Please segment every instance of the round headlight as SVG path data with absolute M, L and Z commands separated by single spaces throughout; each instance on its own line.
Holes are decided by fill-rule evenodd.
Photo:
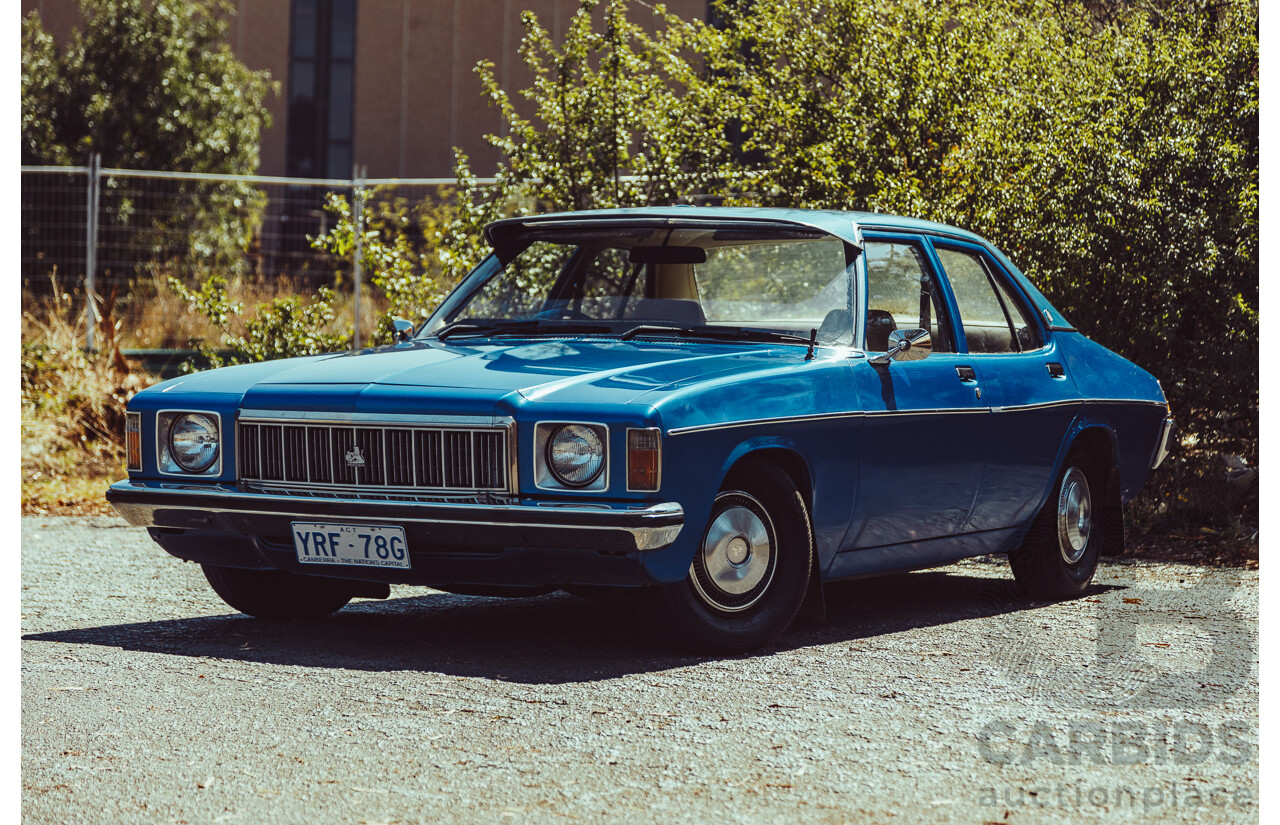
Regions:
M 219 435 L 216 423 L 210 416 L 196 413 L 188 413 L 177 417 L 173 422 L 169 438 L 171 453 L 177 464 L 184 470 L 191 473 L 201 473 L 207 471 L 217 460 L 219 448 Z
M 568 423 L 556 429 L 547 443 L 547 463 L 554 477 L 567 487 L 583 487 L 594 481 L 603 470 L 605 456 L 603 440 L 592 427 Z

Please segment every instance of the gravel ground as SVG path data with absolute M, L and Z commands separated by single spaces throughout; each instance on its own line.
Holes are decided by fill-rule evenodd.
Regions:
M 1257 572 L 1143 562 L 1104 565 L 1087 597 L 1059 604 L 1032 604 L 1013 596 L 1004 562 L 973 561 L 936 570 L 829 586 L 827 623 L 796 627 L 759 655 L 723 658 L 676 655 L 646 637 L 625 607 L 557 594 L 523 601 L 465 597 L 395 586 L 388 601 L 358 601 L 330 619 L 300 624 L 264 624 L 236 613 L 216 599 L 196 566 L 170 559 L 139 530 L 111 518 L 27 517 L 22 522 L 22 807 L 25 822 L 200 823 L 563 822 L 567 821 L 945 823 L 1257 821 Z

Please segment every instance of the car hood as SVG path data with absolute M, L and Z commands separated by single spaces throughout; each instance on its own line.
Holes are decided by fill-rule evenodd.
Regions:
M 622 341 L 607 339 L 556 339 L 465 343 L 417 341 L 395 346 L 226 368 L 188 376 L 157 386 L 156 390 L 241 394 L 243 408 L 379 412 L 489 413 L 504 398 L 515 404 L 552 400 L 569 404 L 629 404 L 646 395 L 642 403 L 651 404 L 655 395 L 728 374 L 750 373 L 803 363 L 806 350 L 796 346 L 728 344 L 697 341 Z

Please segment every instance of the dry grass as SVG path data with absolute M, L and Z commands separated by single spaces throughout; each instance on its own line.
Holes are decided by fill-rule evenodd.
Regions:
M 123 419 L 128 398 L 158 379 L 137 369 L 121 355 L 121 348 L 196 348 L 203 342 L 217 348 L 222 344 L 223 330 L 189 307 L 168 287 L 167 278 L 159 273 L 134 282 L 126 298 L 114 292 L 101 301 L 96 353 L 84 352 L 86 326 L 81 300 L 62 289 L 55 274 L 51 277 L 52 291 L 45 295 L 24 294 L 22 305 L 21 470 L 22 510 L 23 514 L 113 514 L 102 495 L 108 484 L 126 476 L 123 464 Z M 269 281 L 241 277 L 228 282 L 228 297 L 248 308 L 244 316 L 252 317 L 254 307 L 300 291 L 287 277 Z M 371 333 L 387 302 L 382 296 L 365 295 L 360 308 L 364 331 Z M 350 326 L 354 302 L 348 293 L 339 298 L 334 327 Z M 242 331 L 240 317 L 231 318 L 229 332 Z
M 71 296 L 61 290 L 54 278 L 52 294 L 28 304 L 22 315 L 21 454 L 23 512 L 105 512 L 102 491 L 109 481 L 124 477 L 122 440 L 125 405 L 132 394 L 154 382 L 153 377 L 133 371 L 116 347 L 117 324 L 113 317 L 114 300 L 103 303 L 99 338 L 103 345 L 97 353 L 84 352 L 85 323 Z
M 21 489 L 21 515 L 51 515 L 74 516 L 117 515 L 115 511 L 105 500 L 104 492 L 111 483 L 124 477 L 124 471 L 106 472 L 97 474 L 53 477 L 43 477 L 38 471 L 29 479 L 24 471 Z
M 1211 416 L 1193 418 L 1178 444 L 1128 509 L 1127 556 L 1214 565 L 1257 567 L 1259 556 L 1259 492 L 1258 443 L 1252 422 L 1227 420 Z

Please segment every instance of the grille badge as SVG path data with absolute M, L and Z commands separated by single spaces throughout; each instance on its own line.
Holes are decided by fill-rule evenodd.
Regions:
M 353 468 L 364 468 L 366 463 L 362 451 L 358 445 L 354 445 L 351 450 L 346 451 L 345 456 L 346 466 Z

